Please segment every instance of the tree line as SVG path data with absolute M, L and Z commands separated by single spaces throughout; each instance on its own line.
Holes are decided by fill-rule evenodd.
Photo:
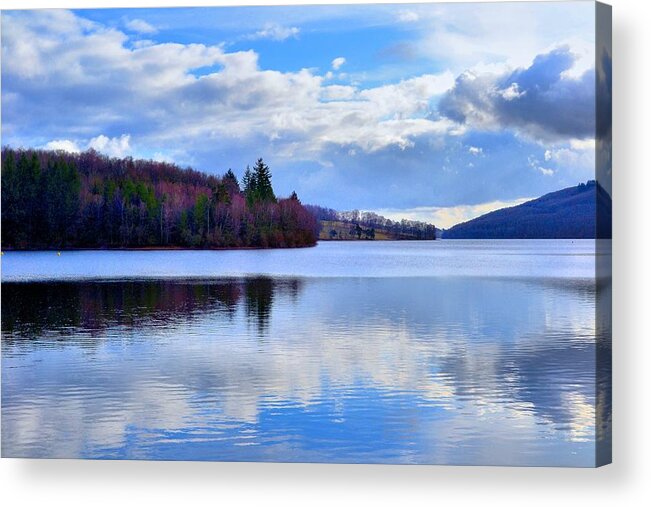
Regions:
M 360 239 L 374 239 L 376 234 L 380 230 L 389 235 L 394 239 L 435 240 L 437 234 L 435 226 L 428 223 L 406 219 L 398 220 L 391 220 L 373 212 L 366 212 L 357 210 L 340 212 L 330 208 L 313 205 L 305 206 L 319 221 L 342 222 L 350 226 L 347 231 L 348 236 Z M 329 232 L 331 239 L 343 239 L 338 232 L 333 230 Z
M 247 167 L 241 184 L 231 169 L 221 176 L 210 175 L 188 168 L 184 169 L 170 163 L 128 158 L 110 158 L 91 150 L 82 153 L 10 148 L 2 149 L 2 248 L 7 249 L 172 247 L 212 248 L 219 247 L 294 247 L 315 245 L 320 224 L 301 202 L 295 192 L 288 198 L 277 198 L 272 187 L 270 168 L 259 158 L 253 168 Z

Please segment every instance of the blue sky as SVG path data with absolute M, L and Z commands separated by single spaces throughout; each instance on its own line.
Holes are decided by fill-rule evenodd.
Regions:
M 296 190 L 303 201 L 345 210 L 376 210 L 388 216 L 422 219 L 444 228 L 487 211 L 594 178 L 594 4 L 590 2 L 517 3 L 132 9 L 2 11 L 2 144 L 80 151 L 91 147 L 109 155 L 155 158 L 220 174 L 231 168 L 239 175 L 260 156 L 272 167 L 274 186 L 281 196 Z

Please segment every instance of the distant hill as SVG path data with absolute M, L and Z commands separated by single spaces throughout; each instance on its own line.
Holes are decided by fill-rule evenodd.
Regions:
M 611 198 L 605 190 L 593 180 L 587 183 L 550 193 L 538 198 L 513 207 L 500 209 L 455 226 L 443 233 L 444 239 L 536 239 L 563 238 L 574 239 L 602 237 L 611 237 L 611 223 L 612 209 Z M 597 209 L 600 217 L 597 225 Z
M 400 220 L 391 220 L 373 212 L 355 210 L 342 212 L 316 205 L 305 205 L 306 208 L 320 224 L 319 240 L 351 241 L 356 240 L 435 240 L 440 232 L 433 224 L 417 221 L 404 219 Z
M 321 228 L 318 239 L 323 240 L 351 241 L 360 240 L 432 240 L 436 239 L 436 232 L 434 226 L 426 231 L 408 227 L 404 228 L 400 227 L 400 222 L 396 222 L 396 226 L 390 227 L 378 224 L 370 225 L 365 223 L 361 223 L 339 220 L 320 220 Z

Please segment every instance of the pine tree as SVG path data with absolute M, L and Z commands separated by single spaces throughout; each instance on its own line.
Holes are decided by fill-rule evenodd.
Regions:
M 241 193 L 240 186 L 236 176 L 230 168 L 223 176 L 220 183 L 218 183 L 213 195 L 213 201 L 216 203 L 230 204 L 234 196 Z
M 229 193 L 231 195 L 235 194 L 240 192 L 240 187 L 237 178 L 231 169 L 229 168 L 222 178 L 222 182 Z
M 156 162 L 111 159 L 91 152 L 81 154 L 4 148 L 2 152 L 2 241 L 5 248 L 30 249 L 36 248 L 136 246 L 162 244 L 192 246 L 252 246 L 277 247 L 313 245 L 317 238 L 316 218 L 301 204 L 295 192 L 288 198 L 277 202 L 272 188 L 270 170 L 260 159 L 254 170 L 248 167 L 243 179 L 244 192 L 240 191 L 236 176 L 230 170 L 221 178 Z
M 271 173 L 269 167 L 264 163 L 262 158 L 257 160 L 253 170 L 254 172 L 253 176 L 255 185 L 254 198 L 254 202 L 277 202 L 271 183 Z
M 242 181 L 242 185 L 246 200 L 246 201 L 249 206 L 253 205 L 255 198 L 255 176 L 252 172 L 249 166 L 247 165 Z

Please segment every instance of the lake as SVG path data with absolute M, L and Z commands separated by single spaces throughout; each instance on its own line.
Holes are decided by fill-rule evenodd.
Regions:
M 610 402 L 596 378 L 598 350 L 606 348 L 597 305 L 610 297 L 610 282 L 594 278 L 600 263 L 592 240 L 516 240 L 480 241 L 445 240 L 432 242 L 323 242 L 313 248 L 290 250 L 174 251 L 7 252 L 2 259 L 2 455 L 6 457 L 40 457 L 188 460 L 594 466 L 597 440 L 608 438 Z

